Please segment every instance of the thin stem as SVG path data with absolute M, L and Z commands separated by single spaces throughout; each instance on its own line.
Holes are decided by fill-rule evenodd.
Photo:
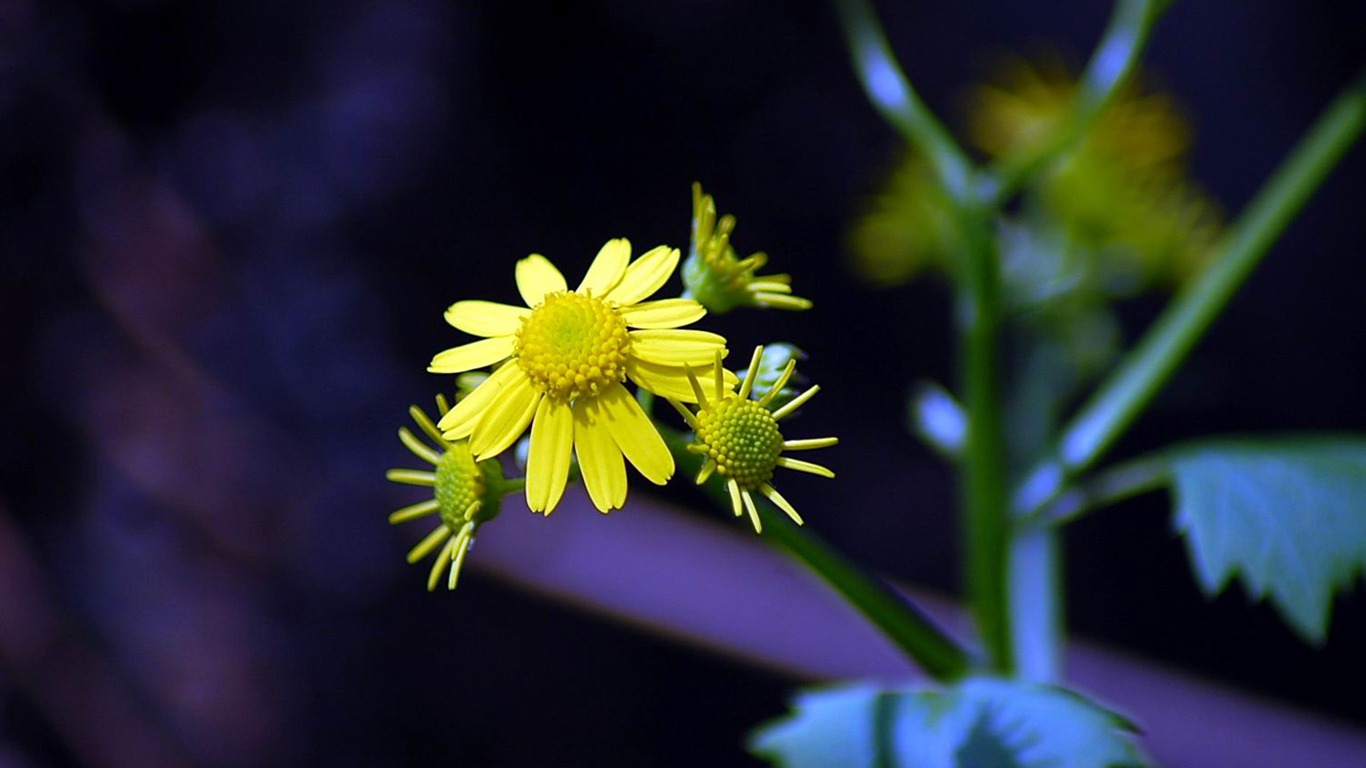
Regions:
M 1033 517 L 1022 519 L 1019 524 L 1027 529 L 1052 528 L 1075 519 L 1092 510 L 1111 505 L 1135 496 L 1162 488 L 1170 481 L 1169 464 L 1164 457 L 1146 456 L 1115 465 L 1071 487 Z
M 1007 163 L 996 170 L 997 185 L 993 191 L 997 202 L 1007 200 L 1022 184 L 1074 146 L 1086 135 L 1099 117 L 1128 81 L 1140 58 L 1155 22 L 1173 0 L 1120 0 L 1116 5 L 1106 29 L 1081 78 L 1068 115 L 1049 141 L 1027 156 Z
M 1331 106 L 1277 170 L 1226 235 L 1213 263 L 1174 300 L 1128 359 L 1081 412 L 1064 435 L 1061 454 L 1065 464 L 1077 470 L 1093 462 L 1129 424 L 1166 381 L 1294 217 L 1366 126 L 1366 73 L 1361 74 Z
M 1006 460 L 1004 423 L 999 386 L 1000 274 L 992 231 L 992 212 L 975 206 L 963 213 L 961 225 L 966 244 L 964 289 L 959 293 L 958 306 L 966 410 L 968 415 L 967 438 L 961 472 L 965 519 L 967 583 L 977 624 L 991 666 L 1002 673 L 1011 673 L 1013 666 L 1007 599 L 1006 565 L 1010 516 L 1006 486 Z
M 864 571 L 805 528 L 792 524 L 785 515 L 770 508 L 765 500 L 757 498 L 758 511 L 763 524 L 764 539 L 776 544 L 809 568 L 880 629 L 926 672 L 940 682 L 951 682 L 965 676 L 971 668 L 971 659 L 960 645 L 935 625 L 909 601 L 882 581 Z M 661 426 L 660 431 L 684 474 L 696 474 L 702 458 L 686 449 L 688 442 L 681 432 Z M 719 507 L 727 512 L 731 510 L 730 498 L 718 478 L 714 477 L 702 487 Z
M 1062 680 L 1063 617 L 1060 545 L 1057 530 L 1049 528 L 1017 530 L 1010 539 L 1008 564 L 1012 650 L 1018 675 L 1034 682 L 1055 683 Z
M 927 159 L 950 198 L 961 203 L 974 197 L 972 163 L 947 130 L 924 103 L 911 85 L 896 59 L 869 0 L 835 0 L 836 6 L 856 73 L 872 104 L 900 134 Z
M 1098 459 L 1144 409 L 1170 377 L 1286 227 L 1366 126 L 1366 71 L 1361 72 L 1330 105 L 1273 174 L 1224 237 L 1211 264 L 1175 298 L 1134 349 L 1064 430 L 1057 456 L 1036 468 L 1015 498 L 1018 512 L 1030 514 L 1052 501 L 1063 488 L 1067 478 L 1085 469 Z

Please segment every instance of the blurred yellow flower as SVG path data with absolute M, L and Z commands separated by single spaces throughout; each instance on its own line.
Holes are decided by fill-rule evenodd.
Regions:
M 725 379 L 720 357 L 715 357 L 709 382 L 714 388 L 709 398 L 702 385 L 689 369 L 689 379 L 699 407 L 695 413 L 673 398 L 669 401 L 694 430 L 695 440 L 687 449 L 706 458 L 696 480 L 699 485 L 714 473 L 725 478 L 735 515 L 739 517 L 747 512 L 757 534 L 763 530 L 752 496 L 755 491 L 762 493 L 799 525 L 804 523 L 792 505 L 770 484 L 776 466 L 833 478 L 835 473 L 820 465 L 786 457 L 782 453 L 833 446 L 839 441 L 833 437 L 784 441 L 778 423 L 819 392 L 819 386 L 813 386 L 775 410 L 768 409 L 795 371 L 796 360 L 790 359 L 778 379 L 759 400 L 751 400 L 751 391 L 759 370 L 764 347 L 757 347 L 737 395 Z
M 1002 159 L 1029 154 L 1051 139 L 1070 113 L 1078 86 L 1076 78 L 1056 57 L 1041 57 L 1032 62 L 1019 58 L 1009 58 L 997 67 L 995 78 L 970 90 L 967 134 L 972 143 L 990 156 Z M 1109 161 L 1132 173 L 1182 173 L 1181 163 L 1192 142 L 1190 128 L 1169 95 L 1130 85 L 1112 102 L 1077 149 L 1079 153 L 1097 152 Z
M 1125 295 L 1150 286 L 1178 284 L 1204 262 L 1221 230 L 1218 209 L 1186 174 L 1185 159 L 1191 143 L 1191 130 L 1170 96 L 1133 85 L 1121 91 L 1078 145 L 1027 183 L 1017 223 L 1037 233 L 1031 243 L 1054 242 L 1051 270 L 1075 291 L 1097 298 Z M 881 193 L 874 197 L 850 230 L 848 244 L 856 271 L 876 285 L 900 284 L 928 267 L 954 274 L 959 242 L 952 210 L 923 159 L 910 152 L 897 165 Z M 1032 62 L 1009 58 L 993 79 L 970 90 L 966 132 L 973 145 L 1005 166 L 1028 157 L 1054 138 L 1069 116 L 1078 85 L 1074 76 L 1054 58 Z M 1008 285 L 1006 290 L 1016 298 L 1057 291 L 1058 286 Z
M 1175 284 L 1190 274 L 1208 254 L 1221 229 L 1217 209 L 1188 177 L 1184 162 L 1191 143 L 1191 129 L 1168 94 L 1130 85 L 1110 104 L 1078 146 L 1042 175 L 1036 187 L 1043 207 L 1071 243 L 1093 252 L 1100 262 L 1105 293 L 1122 294 L 1155 284 Z M 1008 60 L 994 80 L 972 89 L 967 134 L 978 149 L 1004 162 L 1030 154 L 1062 128 L 1078 88 L 1076 78 L 1055 58 L 1043 58 L 1033 64 L 1020 58 Z
M 894 168 L 882 191 L 867 201 L 865 213 L 854 222 L 846 241 L 857 274 L 874 285 L 886 287 L 904 283 L 923 270 L 933 268 L 953 272 L 952 260 L 958 246 L 957 226 L 949 203 L 927 164 L 916 153 L 908 153 Z
M 680 328 L 701 318 L 707 311 L 695 301 L 682 298 L 644 301 L 662 287 L 678 266 L 679 250 L 660 246 L 631 262 L 629 241 L 615 238 L 603 246 L 576 290 L 569 290 L 562 274 L 544 257 L 535 253 L 517 263 L 516 282 L 526 308 L 485 301 L 459 301 L 446 310 L 446 320 L 455 328 L 484 339 L 438 353 L 428 368 L 434 373 L 460 373 L 504 362 L 439 421 L 447 440 L 468 439 L 475 459 L 485 459 L 506 450 L 531 426 L 531 439 L 526 471 L 526 499 L 531 510 L 550 514 L 560 500 L 569 475 L 571 451 L 576 453 L 587 490 L 596 507 L 603 513 L 622 506 L 628 489 L 623 457 L 651 482 L 663 485 L 674 472 L 674 461 L 653 423 L 623 384 L 626 378 L 659 396 L 692 400 L 686 367 L 707 365 L 716 354 L 725 355 L 725 338 L 708 332 Z

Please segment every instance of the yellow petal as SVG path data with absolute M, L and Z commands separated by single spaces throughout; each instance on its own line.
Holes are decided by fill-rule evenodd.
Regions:
M 609 241 L 602 247 L 589 268 L 582 282 L 576 290 L 580 293 L 587 293 L 597 297 L 603 297 L 618 285 L 625 273 L 630 256 L 630 242 L 624 238 L 618 238 Z
M 654 484 L 664 485 L 674 472 L 673 458 L 658 431 L 637 402 L 621 384 L 612 384 L 597 397 L 602 407 L 603 419 L 619 449 L 638 471 Z
M 777 466 L 808 473 L 828 478 L 834 478 L 835 475 L 833 471 L 823 466 L 806 461 L 780 456 L 775 462 Z
M 726 485 L 732 504 L 733 511 L 735 516 L 739 517 L 743 515 L 741 492 L 737 482 L 733 478 L 727 481 Z
M 531 442 L 526 471 L 526 498 L 531 511 L 549 514 L 561 499 L 568 477 L 575 426 L 572 411 L 567 404 L 557 403 L 548 398 L 541 398 L 532 425 Z
M 744 505 L 748 513 L 756 533 L 757 534 L 762 533 L 762 526 L 760 518 L 754 503 L 752 495 L 749 490 L 741 490 Z
M 439 508 L 439 503 L 434 497 L 402 508 L 392 513 L 388 519 L 389 523 L 396 524 L 413 520 L 437 512 Z
M 663 365 L 632 358 L 626 363 L 626 372 L 629 378 L 640 387 L 661 397 L 688 403 L 698 403 L 697 395 L 689 382 L 685 368 L 681 366 Z M 729 371 L 725 371 L 725 378 L 728 388 L 733 388 L 739 379 Z
M 435 473 L 428 471 L 399 468 L 386 470 L 386 479 L 392 482 L 429 487 L 434 487 L 436 479 Z
M 456 543 L 456 539 L 450 539 L 446 543 L 435 559 L 429 573 L 429 578 L 427 584 L 427 590 L 430 592 L 434 591 L 443 573 L 451 562 L 454 547 Z
M 459 373 L 488 366 L 506 359 L 512 354 L 515 340 L 510 336 L 499 337 L 481 340 L 446 350 L 436 355 L 429 365 L 428 371 L 434 373 Z
M 477 422 L 471 434 L 470 449 L 476 460 L 482 460 L 506 450 L 522 435 L 531 421 L 542 395 L 531 384 L 529 379 L 524 376 L 513 379 L 511 385 L 502 392 L 490 407 L 485 416 Z
M 430 533 L 410 551 L 407 557 L 407 563 L 413 564 L 425 557 L 433 550 L 450 536 L 450 530 L 444 523 Z
M 803 520 L 792 505 L 770 484 L 765 483 L 760 486 L 761 492 L 771 501 L 782 510 L 798 525 L 803 525 Z
M 562 274 L 549 260 L 539 254 L 534 254 L 518 261 L 516 267 L 515 275 L 519 292 L 528 307 L 535 307 L 540 304 L 547 293 L 567 290 L 567 284 Z
M 623 306 L 632 305 L 648 297 L 660 289 L 673 273 L 679 261 L 679 251 L 665 246 L 658 246 L 645 254 L 628 266 L 624 275 L 618 285 L 604 297 Z
M 455 328 L 469 334 L 484 337 L 510 336 L 516 333 L 523 318 L 530 314 L 530 309 L 487 301 L 469 300 L 455 303 L 448 308 L 445 314 L 445 320 Z
M 690 365 L 696 368 L 712 367 L 718 350 L 724 353 L 726 341 L 724 337 L 710 332 L 696 330 L 674 329 L 670 330 L 647 330 L 629 331 L 632 355 L 648 362 L 675 366 Z
M 622 315 L 629 327 L 650 329 L 674 329 L 694 322 L 706 315 L 706 309 L 695 300 L 681 299 L 667 299 L 636 304 L 622 308 Z
M 525 379 L 527 374 L 513 361 L 499 368 L 442 417 L 437 427 L 444 432 L 443 437 L 448 440 L 456 440 L 468 437 L 478 421 L 505 390 L 514 384 L 514 379 L 520 378 Z
M 628 486 L 623 456 L 612 437 L 607 424 L 603 423 L 602 408 L 597 398 L 580 398 L 573 407 L 574 423 L 574 444 L 586 488 L 596 508 L 604 513 L 623 506 L 627 495 Z

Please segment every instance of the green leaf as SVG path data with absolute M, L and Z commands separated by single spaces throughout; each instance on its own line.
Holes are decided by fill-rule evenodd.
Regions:
M 1170 451 L 1176 506 L 1174 524 L 1185 535 L 1197 576 L 1207 595 L 1220 592 L 1237 572 L 1250 594 L 1258 598 L 1268 595 L 1289 624 L 1310 642 L 1321 643 L 1325 637 L 1334 591 L 1349 586 L 1366 565 L 1366 437 L 1320 435 L 1257 441 L 1223 440 L 1186 444 Z
M 1130 738 L 1135 729 L 1124 719 L 1067 690 L 1035 683 L 982 677 L 972 678 L 948 689 L 887 690 L 868 684 L 799 693 L 790 716 L 759 729 L 751 739 L 750 751 L 786 768 L 1065 768 L 1112 768 L 1145 764 Z

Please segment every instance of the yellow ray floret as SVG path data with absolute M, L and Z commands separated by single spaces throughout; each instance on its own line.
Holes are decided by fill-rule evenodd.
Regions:
M 628 460 L 649 481 L 662 485 L 674 472 L 674 460 L 652 422 L 623 384 L 626 380 L 661 396 L 692 402 L 686 368 L 708 364 L 716 355 L 726 355 L 725 339 L 714 334 L 681 328 L 705 316 L 706 309 L 687 298 L 646 301 L 674 274 L 680 251 L 660 245 L 631 262 L 631 246 L 626 239 L 613 239 L 604 244 L 577 288 L 571 291 L 559 269 L 536 253 L 518 262 L 515 280 L 525 308 L 484 301 L 460 301 L 448 308 L 445 319 L 455 328 L 483 339 L 438 353 L 428 369 L 436 373 L 458 373 L 501 363 L 497 369 L 438 422 L 446 440 L 467 439 L 475 460 L 487 459 L 509 448 L 531 427 L 525 494 L 530 510 L 549 514 L 560 500 L 569 476 L 571 453 L 576 454 L 589 495 L 599 511 L 606 512 L 624 505 L 627 487 L 625 464 Z
M 794 373 L 796 361 L 791 359 L 773 386 L 759 400 L 751 399 L 752 386 L 759 369 L 763 348 L 757 347 L 738 394 L 725 379 L 720 357 L 714 358 L 708 382 L 700 381 L 689 368 L 689 381 L 699 408 L 695 412 L 673 399 L 671 403 L 694 430 L 695 438 L 688 450 L 706 457 L 697 479 L 699 485 L 714 473 L 723 477 L 737 518 L 747 513 L 757 534 L 763 529 L 752 495 L 755 491 L 763 494 L 800 526 L 803 522 L 796 509 L 770 484 L 775 468 L 782 467 L 833 478 L 835 474 L 823 466 L 783 456 L 785 452 L 829 447 L 839 443 L 836 437 L 790 440 L 783 439 L 779 423 L 819 391 L 819 386 L 813 386 L 776 410 L 770 410 L 770 406 Z
M 497 487 L 503 477 L 495 461 L 476 463 L 465 441 L 447 441 L 424 411 L 413 405 L 409 413 L 432 444 L 424 443 L 407 428 L 399 429 L 399 439 L 413 454 L 433 467 L 434 471 L 391 469 L 385 474 L 390 481 L 433 488 L 433 497 L 395 511 L 388 519 L 392 525 L 436 514 L 441 524 L 410 551 L 407 560 L 412 565 L 441 547 L 429 573 L 428 590 L 433 591 L 446 573 L 448 589 L 455 589 L 465 558 L 478 528 L 497 514 L 501 493 Z M 449 411 L 445 398 L 437 396 L 439 414 L 445 415 Z

